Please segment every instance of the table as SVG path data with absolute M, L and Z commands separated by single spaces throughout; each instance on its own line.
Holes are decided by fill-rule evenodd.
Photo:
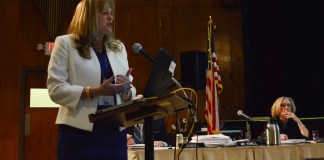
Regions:
M 196 148 L 190 148 L 184 149 L 180 155 L 179 160 L 234 160 L 304 160 L 307 158 L 324 158 L 324 143 L 313 144 L 305 143 L 299 144 L 288 144 L 276 146 L 255 146 L 233 147 L 205 148 L 198 148 L 196 153 Z M 162 148 L 155 148 L 154 152 L 154 156 L 155 160 L 174 160 L 174 149 Z M 145 154 L 144 149 L 128 149 L 128 160 L 145 160 Z

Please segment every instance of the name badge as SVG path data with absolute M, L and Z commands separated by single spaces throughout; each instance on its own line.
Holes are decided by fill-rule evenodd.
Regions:
M 115 105 L 115 103 L 114 96 L 99 96 L 99 105 L 110 106 Z

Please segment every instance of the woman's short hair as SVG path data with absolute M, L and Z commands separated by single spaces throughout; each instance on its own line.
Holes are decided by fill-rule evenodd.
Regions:
M 296 107 L 293 99 L 289 97 L 279 97 L 273 104 L 271 108 L 271 116 L 274 117 L 278 116 L 278 110 L 279 110 L 281 106 L 280 106 L 282 102 L 284 99 L 288 99 L 291 105 L 291 110 L 294 114 L 296 111 Z

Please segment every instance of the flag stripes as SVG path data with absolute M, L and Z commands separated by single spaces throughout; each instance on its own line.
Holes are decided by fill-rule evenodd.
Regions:
M 218 62 L 214 45 L 214 30 L 212 26 L 213 21 L 210 17 L 210 19 L 208 23 L 208 66 L 206 72 L 206 112 L 205 116 L 207 121 L 208 127 L 208 134 L 212 134 L 219 133 L 220 129 L 219 110 L 219 99 L 218 94 L 220 94 L 221 93 L 223 89 Z

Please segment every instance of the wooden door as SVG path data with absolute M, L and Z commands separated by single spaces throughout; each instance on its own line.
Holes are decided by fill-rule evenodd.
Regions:
M 57 160 L 56 150 L 57 152 L 57 126 L 55 125 L 55 121 L 58 108 L 30 108 L 30 88 L 46 88 L 46 83 L 47 73 L 45 68 L 36 68 L 34 69 L 27 69 L 23 71 L 22 82 L 23 84 L 22 95 L 24 103 L 23 113 L 24 127 L 24 131 L 22 140 L 23 146 L 20 150 L 20 159 L 29 160 L 45 159 L 48 160 Z

